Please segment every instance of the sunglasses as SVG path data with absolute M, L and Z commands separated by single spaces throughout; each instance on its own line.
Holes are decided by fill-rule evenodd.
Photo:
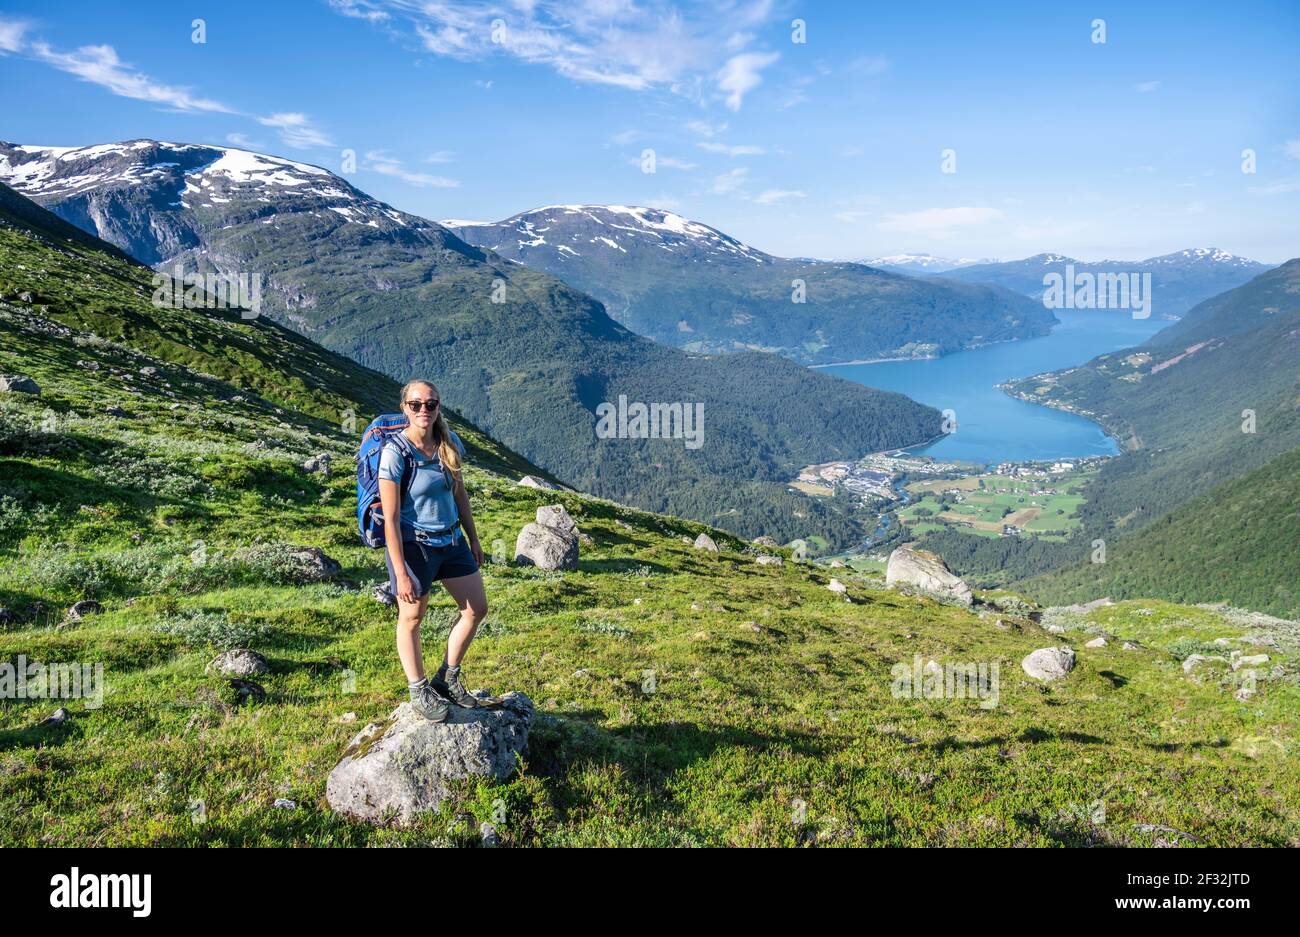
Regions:
M 435 411 L 440 405 L 440 400 L 433 399 L 429 400 L 413 399 L 405 401 L 405 405 L 409 407 L 415 412 L 419 412 L 425 409 L 431 412 Z

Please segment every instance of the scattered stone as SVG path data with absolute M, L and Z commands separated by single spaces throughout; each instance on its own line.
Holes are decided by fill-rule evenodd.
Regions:
M 576 530 L 576 524 L 562 505 L 550 505 L 537 508 L 536 521 L 523 527 L 517 537 L 515 548 L 515 563 L 522 565 L 531 565 L 544 570 L 577 570 L 579 557 L 579 541 Z
M 376 586 L 372 592 L 372 595 L 375 600 L 387 606 L 396 606 L 398 601 L 392 589 L 392 585 L 389 581 L 385 581 Z
M 743 630 L 747 630 L 756 633 L 763 633 L 764 628 L 753 621 L 746 621 L 740 626 Z
M 489 848 L 499 847 L 500 843 L 498 832 L 494 826 L 485 821 L 480 824 L 479 832 L 482 846 Z
M 715 541 L 707 533 L 700 533 L 694 541 L 693 545 L 695 549 L 703 550 L 714 553 L 718 553 L 719 549 Z
M 104 411 L 105 415 L 112 416 L 116 418 L 126 418 L 128 415 L 124 409 L 115 405 L 108 405 Z
M 0 375 L 0 392 L 23 393 L 33 395 L 40 395 L 40 386 L 28 376 L 8 374 L 10 375 Z
M 1271 659 L 1268 654 L 1260 654 L 1237 657 L 1231 664 L 1231 669 L 1235 671 L 1243 667 L 1254 667 L 1268 663 Z
M 84 600 L 76 603 L 68 610 L 66 617 L 66 621 L 71 622 L 81 622 L 84 618 L 103 612 L 103 606 L 99 602 L 92 600 Z
M 1026 656 L 1021 663 L 1022 669 L 1031 677 L 1045 681 L 1055 680 L 1068 674 L 1075 667 L 1076 655 L 1073 649 L 1067 646 L 1037 649 Z
M 470 777 L 485 777 L 504 782 L 516 772 L 519 759 L 526 750 L 535 707 L 523 693 L 513 692 L 504 695 L 500 708 L 488 709 L 452 707 L 447 723 L 435 724 L 413 713 L 408 702 L 399 706 L 384 725 L 370 724 L 354 737 L 337 766 L 329 773 L 326 789 L 327 804 L 336 812 L 376 824 L 391 815 L 406 823 L 418 814 L 437 810 L 450 793 L 453 783 Z
M 266 691 L 261 685 L 253 681 L 242 679 L 231 679 L 228 684 L 235 695 L 235 706 L 243 705 L 250 702 L 259 703 L 266 700 Z
M 826 587 L 830 591 L 838 593 L 847 593 L 847 586 L 834 577 L 828 583 Z
M 829 563 L 829 567 L 833 569 L 837 569 L 846 568 L 846 564 L 842 561 L 837 559 L 833 560 Z
M 1229 664 L 1228 660 L 1224 657 L 1215 655 L 1211 656 L 1196 654 L 1192 654 L 1184 660 L 1182 666 L 1184 673 L 1190 674 L 1197 666 L 1214 662 L 1221 662 L 1225 665 Z
M 967 605 L 972 604 L 973 596 L 970 587 L 959 577 L 952 573 L 941 558 L 930 552 L 906 544 L 894 550 L 889 556 L 886 572 L 886 585 L 896 587 L 900 584 L 907 584 L 927 593 Z
M 1136 610 L 1136 614 L 1144 616 L 1149 616 L 1154 614 L 1154 610 L 1145 608 Z
M 1100 648 L 1108 646 L 1109 641 L 1103 636 L 1099 636 L 1087 642 L 1086 642 L 1084 646 L 1090 648 Z
M 777 542 L 774 538 L 764 535 L 753 539 L 752 543 L 761 546 L 774 547 L 778 546 Z
M 1248 701 L 1254 697 L 1256 692 L 1253 688 L 1243 687 L 1238 689 L 1234 695 L 1234 699 L 1244 702 Z
M 781 557 L 771 555 L 764 554 L 757 556 L 755 562 L 760 565 L 773 565 L 778 566 L 783 565 L 783 561 Z
M 260 654 L 248 649 L 232 649 L 219 655 L 206 665 L 206 672 L 217 672 L 227 676 L 243 678 L 270 672 L 269 662 Z
M 59 725 L 71 718 L 71 714 L 68 709 L 60 707 L 48 717 L 39 724 L 43 726 L 52 725 Z
M 330 473 L 332 457 L 327 453 L 321 453 L 306 460 L 301 464 L 301 468 L 308 473 L 321 474 L 328 477 Z
M 1143 647 L 1139 642 L 1129 641 L 1124 641 L 1122 644 L 1122 650 L 1128 651 L 1139 650 Z
M 147 366 L 141 369 L 140 374 L 145 377 L 155 377 L 158 373 L 157 367 Z
M 517 482 L 517 486 L 549 490 L 560 490 L 559 486 L 539 477 L 532 475 L 526 475 Z
M 626 530 L 630 531 L 634 531 L 635 529 L 633 525 L 625 521 L 620 519 L 616 519 L 615 522 L 618 526 Z
M 337 722 L 341 724 L 351 724 L 356 722 L 357 716 L 355 712 L 347 712 L 338 718 Z
M 1053 622 L 1042 625 L 1043 629 L 1048 632 L 1054 634 L 1065 634 L 1067 630 L 1064 626 Z
M 293 800 L 286 798 L 277 798 L 273 804 L 273 809 L 297 809 L 297 803 Z

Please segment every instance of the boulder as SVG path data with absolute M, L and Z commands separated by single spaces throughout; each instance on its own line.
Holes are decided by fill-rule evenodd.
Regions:
M 529 523 L 517 535 L 515 550 L 515 563 L 522 565 L 531 565 L 546 570 L 577 570 L 579 557 L 579 540 L 575 533 L 565 533 L 562 529 L 539 523 Z
M 34 380 L 25 375 L 0 375 L 0 392 L 11 392 L 40 395 L 40 387 Z
M 559 486 L 539 477 L 531 475 L 526 475 L 517 482 L 517 486 L 549 490 L 560 490 Z
M 402 822 L 410 822 L 417 814 L 437 810 L 450 793 L 453 782 L 481 776 L 503 782 L 513 775 L 526 748 L 534 713 L 533 703 L 523 693 L 506 693 L 498 709 L 466 709 L 454 706 L 446 723 L 433 723 L 414 714 L 408 702 L 399 706 L 384 725 L 370 724 L 355 736 L 327 780 L 326 799 L 332 811 L 375 824 L 392 815 Z
M 393 591 L 391 583 L 387 580 L 374 587 L 372 593 L 372 597 L 380 603 L 391 607 L 397 605 L 397 598 Z
M 781 557 L 767 554 L 757 556 L 755 562 L 760 565 L 771 565 L 778 566 L 783 565 L 783 561 Z
M 835 578 L 832 578 L 828 583 L 826 587 L 830 591 L 838 593 L 847 593 L 847 586 Z
M 84 600 L 76 603 L 71 607 L 67 613 L 66 618 L 67 622 L 79 622 L 89 616 L 101 613 L 104 607 L 98 602 L 93 600 Z
M 775 547 L 778 545 L 775 539 L 769 536 L 764 535 L 753 539 L 752 543 L 760 546 Z
M 128 418 L 128 413 L 124 409 L 116 405 L 109 405 L 103 411 L 106 415 L 118 418 Z
M 694 548 L 714 553 L 718 553 L 719 549 L 715 541 L 707 533 L 700 533 L 695 540 L 693 544 Z
M 322 453 L 305 460 L 301 465 L 302 469 L 309 473 L 318 473 L 329 477 L 332 458 L 330 454 L 326 453 Z
M 1182 665 L 1184 672 L 1189 674 L 1200 665 L 1210 665 L 1221 663 L 1226 666 L 1230 663 L 1227 658 L 1215 655 L 1210 656 L 1198 654 L 1192 654 L 1185 659 Z
M 269 672 L 270 668 L 268 663 L 262 655 L 254 651 L 246 649 L 234 649 L 223 653 L 209 662 L 205 669 L 210 672 L 215 671 L 228 676 L 244 678 Z
M 973 599 L 971 589 L 962 579 L 951 572 L 941 558 L 934 554 L 905 544 L 894 550 L 889 556 L 886 572 L 886 585 L 896 587 L 902 583 L 938 597 L 970 605 Z
M 1087 642 L 1086 642 L 1084 646 L 1090 648 L 1102 648 L 1108 646 L 1108 642 L 1105 636 L 1099 636 Z
M 1238 670 L 1243 667 L 1253 667 L 1262 665 L 1270 661 L 1270 656 L 1262 653 L 1255 655 L 1247 655 L 1238 657 L 1233 660 L 1231 666 L 1234 671 Z
M 562 534 L 577 536 L 577 524 L 561 504 L 555 504 L 540 507 L 536 510 L 535 519 L 536 523 L 554 530 Z
M 1076 655 L 1073 649 L 1067 646 L 1037 649 L 1026 656 L 1021 663 L 1022 669 L 1031 677 L 1045 681 L 1055 680 L 1068 674 L 1075 665 Z

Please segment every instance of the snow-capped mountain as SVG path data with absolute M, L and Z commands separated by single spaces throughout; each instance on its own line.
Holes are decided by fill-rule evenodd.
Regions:
M 971 259 L 965 258 L 957 259 L 941 257 L 926 253 L 901 253 L 893 255 L 862 259 L 859 263 L 893 272 L 911 275 L 931 275 L 971 265 L 997 262 L 992 259 Z
M 541 255 L 560 265 L 571 259 L 614 251 L 627 255 L 640 250 L 659 250 L 701 262 L 728 262 L 742 259 L 758 264 L 770 262 L 773 258 L 709 226 L 660 209 L 617 205 L 553 205 L 527 211 L 495 224 L 446 220 L 441 223 L 469 241 L 526 263 L 541 265 Z
M 146 263 L 155 264 L 200 245 L 217 218 L 224 227 L 257 222 L 273 227 L 313 217 L 336 223 L 352 222 L 390 235 L 400 230 L 423 232 L 439 243 L 448 236 L 439 226 L 375 200 L 327 170 L 308 164 L 229 147 L 136 140 L 121 143 L 76 147 L 17 146 L 0 142 L 0 180 L 79 226 L 115 244 Z
M 1057 253 L 1041 253 L 1016 261 L 977 264 L 939 273 L 938 277 L 972 283 L 980 282 L 997 284 L 1029 296 L 1041 297 L 1044 289 L 1043 277 L 1050 273 L 1065 273 L 1067 265 L 1072 266 L 1076 274 L 1129 273 L 1151 273 L 1152 314 L 1158 317 L 1177 318 L 1205 299 L 1241 285 L 1271 267 L 1215 248 L 1193 248 L 1143 260 L 1083 261 Z
M 634 331 L 693 352 L 774 351 L 807 363 L 941 353 L 986 342 L 1046 333 L 1054 318 L 1041 307 L 1007 291 L 984 287 L 977 289 L 903 276 L 855 263 L 785 258 L 771 255 L 713 227 L 666 210 L 639 206 L 574 204 L 545 206 L 490 224 L 442 222 L 465 240 L 527 265 L 552 273 L 604 302 L 610 314 Z

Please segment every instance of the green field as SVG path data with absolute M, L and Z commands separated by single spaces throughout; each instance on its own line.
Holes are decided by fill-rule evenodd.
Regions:
M 1058 475 L 1044 474 L 1027 478 L 993 474 L 911 483 L 906 488 L 918 499 L 897 513 L 914 537 L 949 527 L 992 538 L 1001 537 L 1003 524 L 1016 526 L 1026 535 L 1047 540 L 1064 540 L 1079 526 L 1078 511 L 1085 499 L 1081 492 L 1093 473 L 1075 472 Z

